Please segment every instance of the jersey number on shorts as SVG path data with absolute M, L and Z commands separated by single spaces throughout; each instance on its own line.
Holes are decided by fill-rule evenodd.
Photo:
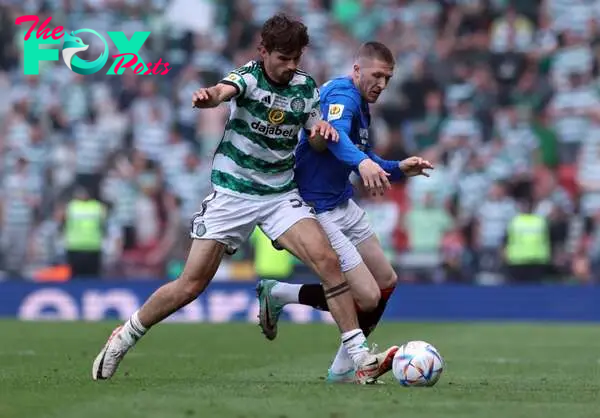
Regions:
M 299 199 L 294 198 L 289 200 L 292 204 L 292 208 L 300 208 L 304 206 L 309 207 L 312 214 L 315 214 L 315 211 L 313 207 L 305 202 L 304 202 Z

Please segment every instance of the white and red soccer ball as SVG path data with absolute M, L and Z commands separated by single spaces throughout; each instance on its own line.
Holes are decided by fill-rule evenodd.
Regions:
M 399 348 L 394 357 L 392 370 L 394 376 L 399 383 L 404 386 L 432 386 L 436 384 L 442 374 L 444 367 L 444 361 L 442 357 L 434 346 L 424 341 L 410 341 Z

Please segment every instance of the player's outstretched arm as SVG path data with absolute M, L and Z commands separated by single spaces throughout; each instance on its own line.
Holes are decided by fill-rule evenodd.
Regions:
M 389 180 L 392 181 L 397 181 L 405 176 L 404 172 L 400 169 L 400 161 L 390 160 L 386 160 L 374 153 L 371 149 L 367 149 L 366 153 L 370 159 L 375 162 L 385 170 L 390 173 Z
M 326 104 L 323 104 L 323 113 L 327 115 L 327 122 L 336 130 L 339 135 L 339 141 L 324 141 L 319 138 L 309 138 L 309 143 L 311 147 L 319 152 L 325 151 L 325 147 L 340 161 L 359 173 L 365 187 L 373 193 L 378 193 L 382 194 L 391 187 L 388 179 L 389 173 L 356 146 L 350 137 L 352 122 L 354 115 L 361 111 L 355 99 L 345 94 L 337 94 L 329 97 Z M 321 115 L 318 111 L 314 116 Z
M 384 169 L 390 173 L 390 181 L 396 181 L 404 177 L 411 177 L 420 175 L 428 177 L 430 176 L 425 170 L 435 168 L 429 161 L 419 157 L 413 156 L 401 161 L 386 160 L 382 158 L 369 149 L 367 151 L 367 155 Z
M 196 108 L 212 108 L 221 104 L 222 102 L 227 101 L 238 94 L 238 90 L 235 86 L 228 84 L 220 83 L 212 87 L 206 88 L 201 88 L 195 91 L 192 96 L 192 105 Z
M 408 177 L 418 176 L 421 175 L 427 177 L 431 176 L 424 170 L 435 169 L 432 163 L 420 157 L 413 156 L 399 162 L 399 166 L 400 170 Z
M 348 135 L 347 130 L 342 126 L 338 128 L 339 136 L 339 141 L 336 143 L 327 143 L 329 149 L 336 158 L 358 172 L 366 188 L 373 193 L 377 193 L 382 194 L 391 187 L 388 178 L 390 174 L 381 166 L 358 148 L 352 141 Z M 337 128 L 336 123 L 332 124 Z

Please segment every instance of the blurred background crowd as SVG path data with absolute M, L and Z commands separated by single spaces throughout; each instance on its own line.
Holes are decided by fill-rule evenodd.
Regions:
M 301 64 L 319 83 L 350 72 L 353 52 L 363 40 L 386 42 L 396 56 L 395 76 L 373 110 L 372 133 L 378 153 L 391 160 L 419 154 L 437 166 L 429 178 L 415 178 L 396 186 L 387 196 L 373 198 L 356 189 L 382 243 L 403 281 L 481 283 L 570 281 L 580 283 L 595 282 L 600 274 L 600 87 L 599 80 L 600 0 L 44 0 L 0 0 L 0 204 L 1 269 L 5 278 L 28 280 L 66 279 L 70 271 L 109 279 L 172 278 L 178 274 L 187 253 L 189 220 L 210 190 L 210 164 L 228 114 L 228 106 L 200 111 L 191 110 L 191 94 L 197 88 L 214 84 L 228 71 L 255 58 L 258 28 L 271 14 L 283 11 L 301 18 L 309 28 L 311 44 Z M 122 76 L 108 76 L 104 71 L 84 77 L 73 73 L 60 61 L 41 63 L 39 76 L 23 75 L 23 29 L 14 24 L 16 17 L 27 14 L 53 18 L 49 27 L 63 25 L 68 31 L 89 27 L 103 34 L 113 29 L 130 36 L 136 31 L 152 31 L 139 53 L 146 62 L 168 61 L 172 70 L 166 75 L 139 76 L 128 70 Z M 251 279 L 258 275 L 299 277 L 306 269 L 289 255 L 276 252 L 259 232 L 220 268 L 217 280 Z M 89 58 L 98 56 L 90 37 Z M 103 227 L 95 228 L 96 214 Z

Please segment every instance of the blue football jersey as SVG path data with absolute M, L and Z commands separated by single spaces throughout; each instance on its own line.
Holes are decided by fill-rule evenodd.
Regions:
M 353 195 L 353 188 L 349 178 L 352 171 L 357 169 L 359 164 L 365 159 L 370 158 L 391 174 L 390 179 L 395 180 L 403 176 L 398 161 L 383 160 L 372 152 L 372 145 L 369 139 L 370 114 L 368 103 L 364 100 L 350 77 L 340 77 L 327 82 L 320 89 L 322 115 L 341 135 L 338 143 L 329 142 L 327 151 L 321 152 L 315 151 L 308 142 L 308 132 L 303 131 L 296 152 L 295 178 L 300 194 L 306 202 L 314 207 L 317 213 L 328 211 L 348 201 Z

